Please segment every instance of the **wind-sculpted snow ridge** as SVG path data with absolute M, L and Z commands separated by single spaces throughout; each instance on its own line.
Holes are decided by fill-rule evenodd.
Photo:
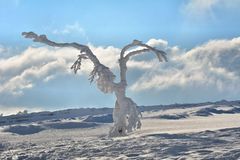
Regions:
M 169 109 L 182 108 L 184 109 L 185 108 L 199 107 L 211 105 L 223 105 L 236 106 L 240 106 L 240 100 L 233 101 L 221 100 L 222 101 L 211 102 L 195 103 L 177 104 L 179 103 L 167 105 L 161 105 L 145 106 L 140 106 L 137 108 L 141 111 L 152 111 L 156 110 L 156 111 Z
M 71 109 L 56 111 L 50 112 L 48 111 L 31 113 L 23 114 L 19 114 L 6 116 L 0 117 L 0 126 L 3 126 L 17 124 L 23 124 L 42 121 L 51 120 L 55 120 L 57 121 L 63 119 L 77 119 L 82 117 L 85 116 L 99 115 L 106 114 L 111 114 L 113 110 L 112 108 L 80 108 L 78 109 Z
M 64 122 L 58 121 L 60 122 L 46 122 L 39 124 L 21 125 L 14 125 L 6 127 L 1 131 L 6 132 L 7 132 L 19 135 L 29 135 L 38 133 L 45 130 L 58 129 L 65 129 L 63 130 L 70 129 L 83 129 L 96 127 L 100 125 L 100 124 L 92 122 L 84 123 L 86 122 Z
M 166 119 L 173 120 L 174 120 L 186 118 L 189 116 L 185 113 L 181 114 L 165 114 L 153 117 L 150 118 L 153 118 Z
M 37 133 L 43 130 L 44 130 L 44 128 L 40 126 L 34 125 L 18 125 L 14 126 L 10 126 L 4 129 L 3 131 L 5 132 L 9 132 L 21 135 L 25 135 Z
M 111 123 L 112 119 L 111 116 L 114 108 L 79 108 L 77 109 L 72 109 L 62 110 L 50 112 L 48 111 L 31 113 L 11 115 L 7 116 L 0 116 L 0 126 L 4 126 L 18 124 L 26 124 L 34 122 L 39 122 L 49 120 L 54 121 L 58 121 L 62 119 L 80 119 L 85 116 L 89 116 L 86 121 L 98 122 L 103 123 Z M 165 111 L 163 110 L 175 109 L 200 108 L 204 106 L 211 106 L 206 109 L 202 109 L 196 110 L 191 113 L 175 114 L 168 114 L 164 115 L 162 114 L 151 118 L 170 119 L 180 119 L 185 118 L 192 115 L 197 116 L 201 116 L 225 113 L 229 114 L 240 113 L 240 101 L 229 101 L 221 100 L 223 101 L 211 102 L 200 103 L 186 104 L 176 104 L 166 105 L 144 106 L 138 106 L 138 110 L 142 112 L 150 111 L 152 112 Z M 229 110 L 223 110 L 217 108 L 222 106 L 229 106 Z M 100 117 L 97 116 L 100 115 Z
M 164 111 L 167 110 L 165 109 L 161 111 L 154 110 L 156 113 L 152 116 L 147 118 L 165 119 L 172 120 L 174 120 L 183 119 L 195 116 L 204 116 L 206 117 L 215 115 L 220 114 L 235 114 L 240 113 L 240 106 L 224 105 L 206 105 L 208 106 L 204 106 L 192 107 L 195 109 L 185 108 L 185 112 L 177 113 L 168 113 L 167 111 L 167 115 Z M 174 110 L 173 108 L 171 109 L 167 109 L 169 110 Z M 180 109 L 182 108 L 177 108 Z M 191 110 L 186 110 L 189 109 Z
M 240 113 L 240 107 L 230 107 L 229 105 L 229 109 L 219 109 L 217 108 L 222 106 L 214 106 L 210 108 L 204 108 L 199 110 L 194 113 L 193 114 L 197 116 L 209 116 L 215 114 L 231 114 Z
M 112 114 L 105 114 L 103 115 L 88 116 L 85 120 L 84 118 L 83 122 L 89 122 L 104 123 L 113 123 L 113 119 Z

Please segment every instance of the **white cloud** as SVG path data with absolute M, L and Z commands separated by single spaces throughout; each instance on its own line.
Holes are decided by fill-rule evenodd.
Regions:
M 77 51 L 70 49 L 59 49 L 55 50 L 46 48 L 47 47 L 36 48 L 28 47 L 25 51 L 18 55 L 12 56 L 14 57 L 0 59 L 0 84 L 1 82 L 0 88 L 0 92 L 9 92 L 17 95 L 22 94 L 22 90 L 28 88 L 32 88 L 36 82 L 44 79 L 49 76 L 53 75 L 53 76 L 58 74 L 67 73 L 68 71 L 67 69 L 74 60 L 77 55 Z
M 213 8 L 219 1 L 220 0 L 189 0 L 188 3 L 185 4 L 184 8 L 184 12 L 185 12 L 190 15 L 197 16 L 202 16 L 211 13 Z
M 235 7 L 240 5 L 240 1 L 236 0 L 188 0 L 183 6 L 182 10 L 185 15 L 192 20 L 196 21 L 197 20 L 211 19 L 215 17 L 215 10 L 216 8 L 223 9 L 228 9 L 232 10 L 237 8 Z
M 1 45 L 0 46 L 0 54 L 3 53 L 6 49 Z
M 97 47 L 90 44 L 89 43 L 90 48 L 96 55 L 100 61 L 102 63 L 110 68 L 114 69 L 115 68 L 118 66 L 118 61 L 120 54 L 120 49 L 118 48 L 112 47 L 114 46 L 103 47 L 99 46 Z
M 147 42 L 148 44 L 166 51 L 168 55 L 169 62 L 165 63 L 159 63 L 156 58 L 152 59 L 144 60 L 145 58 L 138 60 L 131 58 L 128 63 L 128 67 L 133 71 L 137 69 L 143 74 L 135 83 L 130 86 L 130 90 L 137 92 L 153 89 L 161 90 L 177 86 L 182 88 L 194 86 L 203 87 L 214 87 L 221 91 L 227 90 L 230 91 L 240 87 L 240 38 L 235 38 L 230 40 L 213 40 L 187 51 L 183 50 L 176 46 L 172 47 L 168 45 L 167 41 L 161 40 L 151 39 Z M 38 82 L 48 82 L 62 74 L 66 74 L 69 76 L 74 76 L 70 69 L 71 64 L 75 61 L 79 51 L 71 48 L 58 48 L 44 47 L 36 48 L 30 47 L 21 53 L 12 57 L 0 59 L 0 93 L 6 93 L 14 95 L 20 95 L 24 94 L 24 90 L 37 86 Z M 94 52 L 101 62 L 113 70 L 117 70 L 120 50 L 121 49 L 110 46 L 106 47 L 96 46 L 89 44 L 90 48 Z M 80 75 L 88 76 L 94 67 L 89 60 L 84 61 Z
M 76 22 L 72 24 L 68 24 L 63 27 L 64 28 L 59 29 L 55 29 L 51 32 L 54 34 L 66 35 L 73 34 L 79 34 L 83 37 L 88 41 L 88 37 L 86 33 L 84 28 L 81 26 L 79 22 Z
M 70 67 L 76 59 L 79 51 L 74 49 L 68 48 L 52 48 L 47 46 L 36 48 L 30 47 L 21 53 L 17 55 L 11 57 L 5 58 L 0 58 L 0 93 L 9 93 L 13 95 L 22 95 L 25 89 L 30 89 L 35 86 L 39 82 L 47 82 L 55 78 L 59 75 L 64 74 L 68 74 L 69 76 L 73 76 L 73 73 L 69 74 L 71 72 Z M 99 46 L 97 47 L 93 45 L 88 44 L 90 48 L 93 52 L 99 59 L 101 63 L 114 70 L 118 68 L 118 61 L 120 54 L 120 49 L 112 46 L 105 47 Z M 156 63 L 158 63 L 156 59 L 147 62 L 142 60 L 138 61 L 131 59 L 128 63 L 129 69 L 138 69 L 143 70 L 150 69 Z M 85 60 L 82 64 L 80 74 L 89 75 L 93 68 L 91 61 Z M 151 39 L 147 43 L 155 47 L 167 47 L 167 41 Z
M 215 87 L 220 91 L 228 91 L 233 92 L 237 91 L 236 88 L 240 88 L 240 47 L 240 38 L 235 38 L 230 40 L 214 40 L 190 50 L 185 53 L 181 54 L 174 54 L 170 58 L 168 63 L 162 64 L 157 65 L 159 66 L 152 67 L 152 70 L 147 72 L 135 83 L 131 86 L 131 90 L 136 91 L 140 91 L 152 89 L 158 89 L 160 90 L 175 86 L 178 86 L 183 88 L 192 86 L 207 87 L 211 86 Z M 180 51 L 178 49 L 174 51 Z
M 70 69 L 71 66 L 76 59 L 79 51 L 74 49 L 68 48 L 58 48 L 54 49 L 52 48 L 44 47 L 36 48 L 30 47 L 18 55 L 12 57 L 6 58 L 0 58 L 0 93 L 6 92 L 15 95 L 19 95 L 23 94 L 24 89 L 28 89 L 34 87 L 34 85 L 40 81 L 47 82 L 52 79 L 56 76 L 60 74 L 69 74 L 69 76 L 73 75 Z M 120 50 L 111 46 L 106 48 L 102 47 L 96 47 L 90 44 L 90 47 L 102 63 L 113 69 L 117 67 L 118 63 L 117 63 Z M 82 68 L 79 74 L 83 73 L 87 75 L 91 72 L 93 65 L 89 60 L 85 60 L 87 61 L 83 61 Z
M 3 57 L 7 57 L 11 56 L 11 54 L 13 50 L 17 50 L 17 47 L 14 48 L 12 47 L 5 46 L 0 44 L 0 58 Z
M 64 25 L 66 26 L 62 29 L 56 29 L 52 32 L 55 34 L 68 34 L 76 32 L 75 33 L 77 32 L 78 33 L 83 33 L 85 32 L 83 28 L 82 28 L 78 22 L 73 23 L 75 24 L 70 24 Z
M 168 47 L 168 42 L 164 40 L 160 39 L 151 39 L 146 43 L 149 45 L 153 47 L 162 48 L 160 49 Z

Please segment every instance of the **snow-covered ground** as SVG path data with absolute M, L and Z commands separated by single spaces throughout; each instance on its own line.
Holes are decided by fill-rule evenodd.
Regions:
M 78 109 L 50 112 L 44 112 L 0 117 L 0 159 L 77 159 L 138 159 L 177 159 L 181 160 L 188 159 L 222 159 L 231 160 L 240 159 L 240 101 L 231 102 L 221 101 L 222 102 L 211 103 L 180 105 L 156 106 L 142 107 L 138 108 L 142 111 L 142 129 L 124 137 L 110 138 L 108 134 L 109 129 L 112 124 L 111 109 L 107 108 L 95 109 Z

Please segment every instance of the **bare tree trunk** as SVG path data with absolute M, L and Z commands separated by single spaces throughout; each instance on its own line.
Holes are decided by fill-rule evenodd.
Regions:
M 78 58 L 72 66 L 71 69 L 73 69 L 76 74 L 80 68 L 82 59 L 89 59 L 94 63 L 94 68 L 90 75 L 90 79 L 91 83 L 95 78 L 98 87 L 102 92 L 107 93 L 112 93 L 114 92 L 117 99 L 115 103 L 115 107 L 113 113 L 114 124 L 109 133 L 110 136 L 121 136 L 125 135 L 130 132 L 141 127 L 140 114 L 137 109 L 137 105 L 130 98 L 126 97 L 126 89 L 127 85 L 126 76 L 127 66 L 127 62 L 130 58 L 132 56 L 149 51 L 151 51 L 156 54 L 160 61 L 166 60 L 166 53 L 162 51 L 149 46 L 137 40 L 135 40 L 131 43 L 125 46 L 122 50 L 120 54 L 119 64 L 120 68 L 120 78 L 121 78 L 119 83 L 114 83 L 115 76 L 110 70 L 110 69 L 102 64 L 89 48 L 88 46 L 76 43 L 58 43 L 48 40 L 45 35 L 38 35 L 33 32 L 24 32 L 21 34 L 27 38 L 33 39 L 34 42 L 38 42 L 46 44 L 50 46 L 57 47 L 72 47 L 77 49 L 81 52 Z M 125 52 L 129 49 L 133 47 L 137 47 L 139 46 L 144 48 L 130 52 L 128 52 L 125 56 Z

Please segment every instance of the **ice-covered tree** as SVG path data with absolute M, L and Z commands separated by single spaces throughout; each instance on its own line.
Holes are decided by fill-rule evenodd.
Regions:
M 76 74 L 79 69 L 80 70 L 82 59 L 90 59 L 94 66 L 89 78 L 90 82 L 96 81 L 97 86 L 102 92 L 107 93 L 114 93 L 116 97 L 115 107 L 113 113 L 113 117 L 114 123 L 109 133 L 110 136 L 121 136 L 140 128 L 141 127 L 140 114 L 137 109 L 137 105 L 133 101 L 132 99 L 126 96 L 126 92 L 127 82 L 126 78 L 127 64 L 128 60 L 133 56 L 148 52 L 152 52 L 155 53 L 160 62 L 167 61 L 166 53 L 162 51 L 141 42 L 142 41 L 135 40 L 131 43 L 127 45 L 121 50 L 120 55 L 119 63 L 120 71 L 120 82 L 114 82 L 115 76 L 111 70 L 100 62 L 98 58 L 94 54 L 88 46 L 73 42 L 74 43 L 59 43 L 49 40 L 46 35 L 38 35 L 33 32 L 23 32 L 22 35 L 26 38 L 33 39 L 34 42 L 38 42 L 43 43 L 50 46 L 57 47 L 72 47 L 80 51 L 77 60 L 73 64 L 71 68 Z M 136 48 L 133 50 L 129 49 Z

